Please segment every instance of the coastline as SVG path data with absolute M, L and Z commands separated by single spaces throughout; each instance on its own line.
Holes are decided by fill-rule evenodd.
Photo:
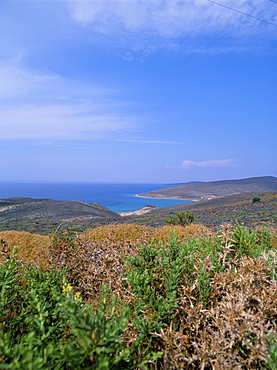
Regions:
M 121 217 L 130 216 L 140 216 L 151 211 L 153 208 L 157 208 L 154 206 L 145 206 L 137 210 L 133 211 L 120 212 L 118 213 Z
M 181 198 L 175 197 L 165 197 L 167 198 L 163 197 L 164 198 L 158 197 L 149 197 L 138 194 L 135 194 L 136 197 L 144 198 L 149 199 L 158 199 L 169 200 L 167 199 L 181 200 L 193 202 L 197 202 L 201 200 L 200 198 L 190 199 Z

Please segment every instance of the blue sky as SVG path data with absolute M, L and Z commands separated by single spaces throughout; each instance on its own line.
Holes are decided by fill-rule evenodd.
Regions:
M 271 0 L 222 0 L 217 2 L 206 0 L 1 0 L 0 8 L 0 180 L 19 181 L 65 181 L 167 183 L 197 180 L 208 181 L 269 175 L 277 176 L 276 153 L 277 101 L 277 3 Z

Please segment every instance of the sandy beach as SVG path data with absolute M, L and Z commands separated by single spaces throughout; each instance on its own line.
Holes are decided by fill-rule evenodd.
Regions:
M 202 199 L 199 198 L 195 199 L 189 199 L 174 197 L 160 198 L 162 197 L 148 197 L 137 194 L 134 195 L 137 197 L 139 197 L 149 199 L 165 199 L 163 200 L 174 199 L 178 200 L 191 201 L 196 202 Z
M 157 207 L 151 206 L 146 206 L 144 207 L 143 207 L 135 211 L 125 212 L 119 212 L 118 214 L 123 217 L 128 216 L 139 216 L 149 212 L 150 211 L 155 208 Z

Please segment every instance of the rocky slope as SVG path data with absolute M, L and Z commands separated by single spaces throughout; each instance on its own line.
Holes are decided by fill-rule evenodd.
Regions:
M 262 177 L 256 177 L 237 180 L 229 180 L 209 182 L 189 184 L 158 190 L 138 195 L 140 196 L 152 198 L 170 198 L 196 200 L 211 199 L 235 194 L 251 192 L 264 192 L 277 190 L 277 178 L 272 176 L 266 176 Z
M 248 226 L 271 226 L 275 228 L 277 227 L 277 191 L 273 191 L 273 192 L 243 193 L 207 200 L 186 204 L 162 208 L 157 207 L 152 209 L 147 213 L 141 216 L 132 217 L 132 222 L 141 223 L 151 226 L 159 226 L 165 223 L 165 218 L 168 218 L 172 214 L 174 214 L 188 210 L 193 212 L 195 216 L 195 222 L 210 227 L 217 227 L 226 223 L 239 223 Z M 257 203 L 253 203 L 252 200 L 255 195 L 260 197 L 261 201 Z M 129 218 L 129 223 L 131 220 L 131 215 Z
M 91 218 L 115 220 L 119 219 L 121 216 L 98 204 L 89 204 L 78 201 L 58 201 L 50 199 L 15 198 L 7 198 L 5 199 L 0 199 L 0 224 L 12 222 L 20 222 L 34 220 L 59 220 L 63 221 L 79 217 L 91 219 Z

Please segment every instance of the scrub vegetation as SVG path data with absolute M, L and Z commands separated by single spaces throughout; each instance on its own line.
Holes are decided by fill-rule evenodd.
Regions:
M 153 370 L 204 369 L 276 369 L 277 355 L 277 253 L 276 228 L 249 228 L 245 226 L 226 224 L 215 232 L 204 226 L 192 223 L 185 226 L 167 224 L 157 228 L 134 224 L 106 225 L 81 233 L 68 230 L 46 236 L 35 235 L 25 232 L 0 232 L 1 261 L 0 272 L 0 369 L 148 369 Z
M 172 214 L 168 217 L 170 218 L 166 218 L 165 221 L 167 224 L 176 225 L 186 225 L 192 223 L 194 220 L 194 215 L 192 212 L 188 211 L 184 211 L 182 212 L 178 212 L 176 215 Z

